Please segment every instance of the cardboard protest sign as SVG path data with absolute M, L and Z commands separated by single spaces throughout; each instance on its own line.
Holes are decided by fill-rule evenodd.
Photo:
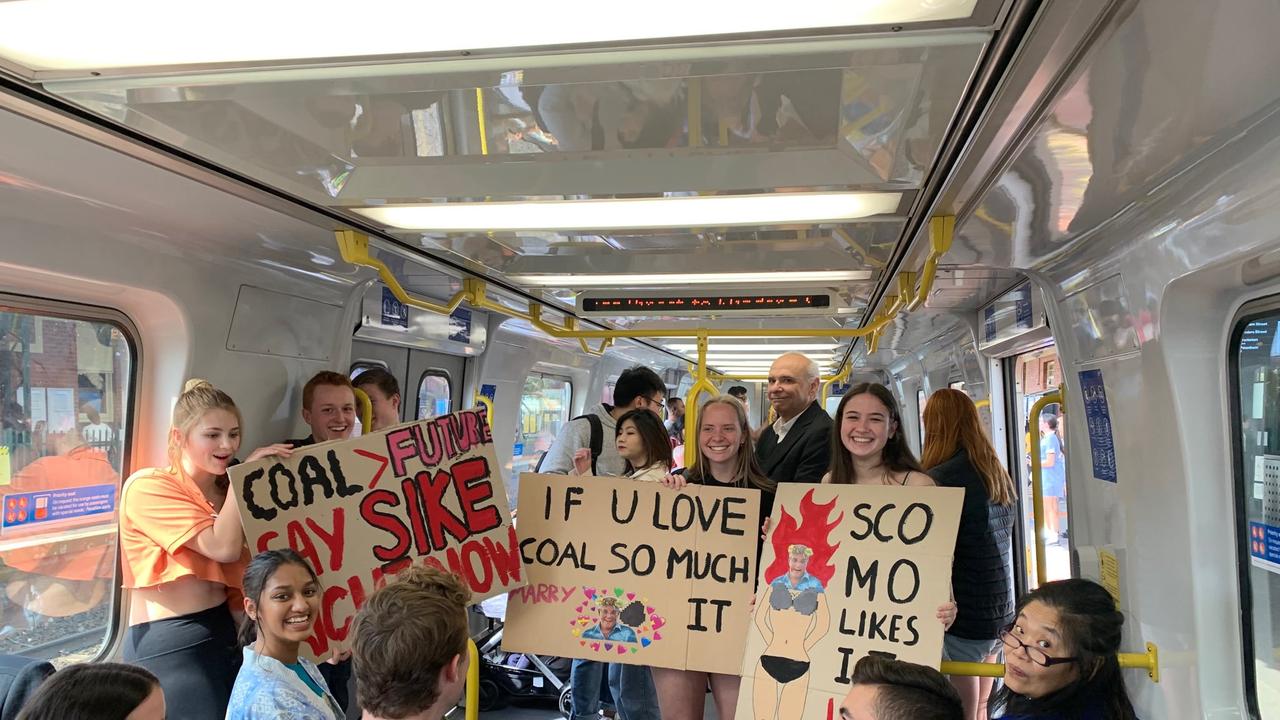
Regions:
M 518 546 L 484 410 L 477 408 L 376 432 L 345 441 L 335 441 L 296 449 L 290 458 L 271 458 L 235 466 L 228 473 L 237 499 L 251 553 L 291 546 L 310 563 L 325 588 L 315 632 L 308 645 L 315 656 L 326 656 L 334 645 L 345 646 L 353 616 L 368 595 L 411 564 L 427 564 L 447 569 L 464 578 L 478 601 L 523 584 Z
M 951 567 L 963 495 L 963 489 L 926 487 L 780 484 L 769 533 L 761 559 L 760 586 L 744 659 L 737 717 L 786 720 L 836 716 L 857 660 L 873 652 L 937 668 L 941 659 L 944 628 L 936 618 L 937 608 L 949 600 Z
M 759 527 L 759 491 L 691 485 L 678 492 L 654 483 L 615 478 L 522 474 L 518 517 L 520 546 L 529 585 L 509 595 L 503 643 L 504 650 L 662 667 L 736 674 L 739 670 L 750 614 Z

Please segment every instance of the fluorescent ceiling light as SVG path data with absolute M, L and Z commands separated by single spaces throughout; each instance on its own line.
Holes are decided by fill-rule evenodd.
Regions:
M 776 351 L 760 354 L 726 353 L 709 352 L 707 356 L 708 362 L 717 362 L 748 363 L 753 361 L 758 362 L 772 363 L 783 351 Z M 832 353 L 806 353 L 807 357 L 816 362 L 830 361 L 836 356 Z M 696 355 L 696 351 L 692 351 L 691 355 Z
M 591 43 L 619 43 L 642 40 L 950 20 L 970 17 L 977 0 L 858 0 L 854 2 L 794 0 L 779 14 L 775 0 L 742 0 L 729 12 L 719 3 L 678 0 L 648 0 L 642 12 L 627 12 L 625 22 L 589 22 L 610 9 L 598 0 L 567 0 L 556 5 L 555 12 L 528 12 L 517 22 L 483 22 L 474 5 L 427 3 L 416 0 L 365 0 L 354 13 L 350 3 L 331 0 L 223 0 L 215 5 L 190 6 L 168 0 L 16 0 L 0 4 L 0 54 L 32 70 L 104 70 L 109 68 L 264 62 L 287 60 L 356 58 Z
M 723 351 L 735 352 L 744 351 L 759 352 L 763 353 L 770 352 L 776 355 L 791 351 L 805 352 L 814 351 L 832 351 L 842 345 L 842 343 L 782 343 L 770 344 L 758 343 L 754 344 L 744 343 L 720 343 L 715 338 L 711 338 L 709 352 L 716 353 Z M 664 345 L 665 348 L 674 352 L 697 352 L 697 344 L 672 343 Z
M 900 203 L 900 192 L 792 192 L 770 194 L 515 202 L 449 202 L 352 208 L 356 212 L 384 225 L 401 230 L 447 232 L 526 231 L 600 231 L 610 229 L 645 229 L 749 226 L 851 221 L 871 216 L 896 212 Z
M 580 275 L 576 274 L 516 274 L 505 276 L 512 282 L 528 286 L 574 288 L 601 287 L 671 286 L 749 283 L 833 283 L 868 280 L 872 277 L 872 272 L 864 270 L 842 271 L 783 271 L 771 273 L 671 273 L 667 274 L 637 273 Z

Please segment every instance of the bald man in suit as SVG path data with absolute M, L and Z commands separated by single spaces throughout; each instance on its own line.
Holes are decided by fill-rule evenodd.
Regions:
M 818 364 L 801 353 L 789 352 L 777 357 L 769 371 L 767 395 L 778 420 L 763 430 L 756 446 L 757 459 L 765 473 L 777 483 L 790 482 L 818 483 L 827 471 L 830 459 L 831 418 L 816 401 L 820 381 Z

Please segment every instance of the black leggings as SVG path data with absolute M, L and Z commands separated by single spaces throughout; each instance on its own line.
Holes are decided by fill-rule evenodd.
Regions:
M 228 607 L 224 604 L 197 613 L 137 624 L 129 628 L 124 641 L 123 660 L 147 668 L 158 677 L 165 696 L 168 716 L 185 720 L 224 720 L 230 696 L 241 662 L 241 656 L 238 650 L 234 622 Z

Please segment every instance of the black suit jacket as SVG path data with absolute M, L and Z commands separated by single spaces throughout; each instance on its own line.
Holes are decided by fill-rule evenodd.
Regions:
M 776 482 L 801 482 L 818 483 L 827 471 L 830 463 L 830 440 L 832 420 L 823 408 L 815 401 L 802 413 L 780 444 L 772 426 L 767 427 L 761 435 L 756 448 L 757 459 L 766 475 Z

